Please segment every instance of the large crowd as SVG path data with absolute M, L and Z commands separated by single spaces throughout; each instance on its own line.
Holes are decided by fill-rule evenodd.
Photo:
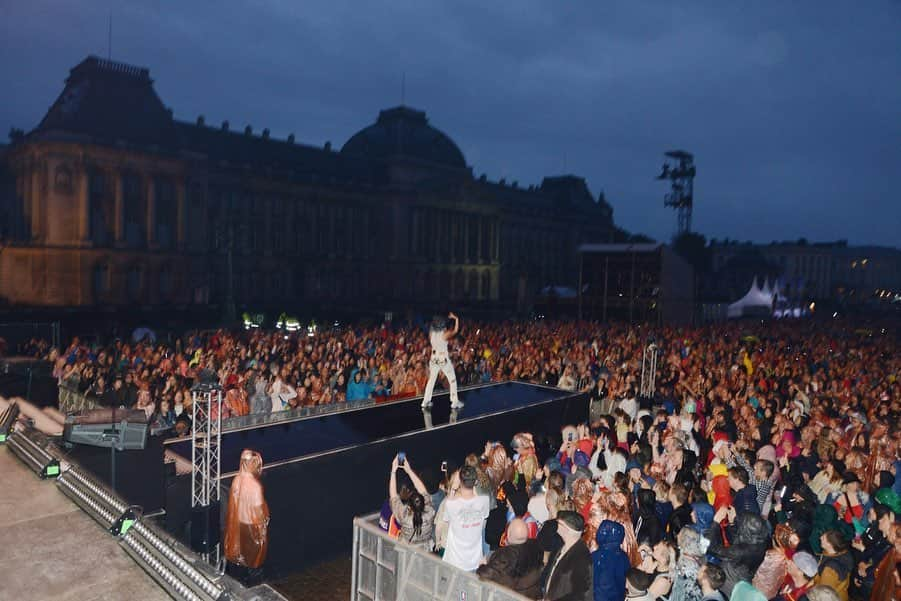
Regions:
M 559 386 L 590 390 L 591 419 L 562 429 L 559 445 L 546 449 L 541 436 L 522 432 L 508 443 L 490 442 L 460 459 L 459 467 L 445 465 L 436 485 L 414 471 L 415 457 L 399 457 L 393 464 L 380 525 L 399 540 L 442 555 L 445 561 L 535 599 L 712 601 L 897 600 L 901 591 L 901 487 L 896 480 L 901 442 L 901 358 L 894 332 L 819 322 L 804 324 L 742 324 L 686 330 L 659 329 L 652 334 L 660 352 L 655 394 L 648 399 L 638 395 L 642 353 L 650 338 L 638 330 L 545 324 L 514 326 L 510 337 L 524 379 L 556 378 Z
M 357 402 L 368 399 L 388 400 L 422 396 L 428 380 L 428 362 L 431 351 L 426 327 L 381 325 L 376 327 L 348 327 L 318 330 L 315 335 L 260 330 L 195 332 L 164 342 L 117 340 L 87 344 L 75 337 L 65 348 L 53 348 L 45 341 L 31 340 L 22 351 L 26 354 L 51 360 L 54 374 L 63 389 L 76 391 L 100 406 L 121 406 L 144 410 L 159 427 L 190 428 L 191 387 L 203 369 L 217 374 L 225 392 L 222 418 L 282 411 L 303 407 Z M 544 321 L 471 324 L 452 345 L 451 354 L 458 384 L 465 386 L 495 381 L 518 380 L 609 394 L 611 399 L 625 394 L 638 385 L 634 368 L 612 374 L 603 366 L 620 364 L 642 350 L 642 338 L 628 329 Z
M 721 600 L 897 600 L 901 546 L 901 487 L 896 480 L 901 442 L 901 362 L 896 331 L 872 327 L 856 328 L 837 321 L 719 324 L 695 328 L 652 328 L 540 320 L 526 322 L 468 323 L 449 348 L 460 385 L 519 379 L 589 393 L 591 411 L 587 422 L 566 427 L 551 448 L 541 435 L 522 432 L 507 443 L 490 442 L 445 468 L 439 483 L 414 472 L 415 457 L 398 459 L 391 469 L 382 525 L 402 541 L 441 554 L 446 561 L 537 599 L 712 601 Z M 85 345 L 77 339 L 59 350 L 35 340 L 29 352 L 52 360 L 58 381 L 104 404 L 142 409 L 160 426 L 189 429 L 190 388 L 203 370 L 217 375 L 225 391 L 224 417 L 286 410 L 299 407 L 419 396 L 426 386 L 430 348 L 426 327 L 385 325 L 337 328 L 314 334 L 254 331 L 192 333 L 165 343 L 117 340 L 105 345 Z M 640 396 L 642 357 L 652 342 L 658 353 L 654 395 Z

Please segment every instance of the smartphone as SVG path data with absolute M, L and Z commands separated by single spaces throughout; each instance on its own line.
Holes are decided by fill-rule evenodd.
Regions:
M 400 452 L 397 454 L 398 466 L 404 466 L 405 464 L 406 455 L 405 452 Z
M 447 471 L 447 461 L 442 461 L 441 466 L 441 472 L 446 473 Z

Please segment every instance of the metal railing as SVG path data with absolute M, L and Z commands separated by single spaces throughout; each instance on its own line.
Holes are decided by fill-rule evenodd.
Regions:
M 58 397 L 59 409 L 63 414 L 67 414 L 95 408 L 98 406 L 96 399 L 81 392 L 72 384 L 64 381 L 58 385 Z
M 442 560 L 439 556 L 399 541 L 391 537 L 378 527 L 378 514 L 354 518 L 353 543 L 351 601 L 401 601 L 406 600 L 429 601 L 435 600 L 450 601 L 526 601 L 528 598 L 490 581 L 481 580 L 473 573 L 463 571 Z
M 306 417 L 340 413 L 381 405 L 421 399 L 422 395 L 413 394 L 408 396 L 371 397 L 363 400 L 301 407 L 268 413 L 259 413 L 227 418 L 222 420 L 222 428 L 224 432 L 295 420 Z M 511 381 L 491 382 L 487 384 L 478 383 L 459 387 L 457 391 L 462 392 L 488 385 L 492 385 L 510 382 Z M 436 390 L 435 395 L 446 394 L 447 390 Z

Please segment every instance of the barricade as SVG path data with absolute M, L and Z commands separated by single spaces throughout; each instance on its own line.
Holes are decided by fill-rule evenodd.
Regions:
M 351 601 L 434 601 L 527 601 L 527 598 L 497 584 L 479 579 L 474 573 L 465 572 L 445 562 L 438 556 L 416 547 L 411 546 L 392 538 L 378 526 L 378 513 L 354 519 L 353 542 Z
M 59 411 L 66 415 L 80 411 L 92 409 L 98 406 L 96 399 L 81 392 L 71 384 L 67 382 L 63 382 L 58 385 Z

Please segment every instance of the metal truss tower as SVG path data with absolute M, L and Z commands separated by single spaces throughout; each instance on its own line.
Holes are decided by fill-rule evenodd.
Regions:
M 192 388 L 192 466 L 192 545 L 206 561 L 217 564 L 219 560 L 220 447 L 221 435 L 222 390 L 218 383 L 201 381 Z
M 681 150 L 665 152 L 666 159 L 663 165 L 661 173 L 657 176 L 657 180 L 670 180 L 672 189 L 665 195 L 664 206 L 676 208 L 677 213 L 677 237 L 691 231 L 691 226 L 693 202 L 693 180 L 696 173 L 692 154 Z
M 646 398 L 651 398 L 655 394 L 656 388 L 655 384 L 656 380 L 656 375 L 658 348 L 656 344 L 652 342 L 643 350 L 640 386 L 640 396 Z

